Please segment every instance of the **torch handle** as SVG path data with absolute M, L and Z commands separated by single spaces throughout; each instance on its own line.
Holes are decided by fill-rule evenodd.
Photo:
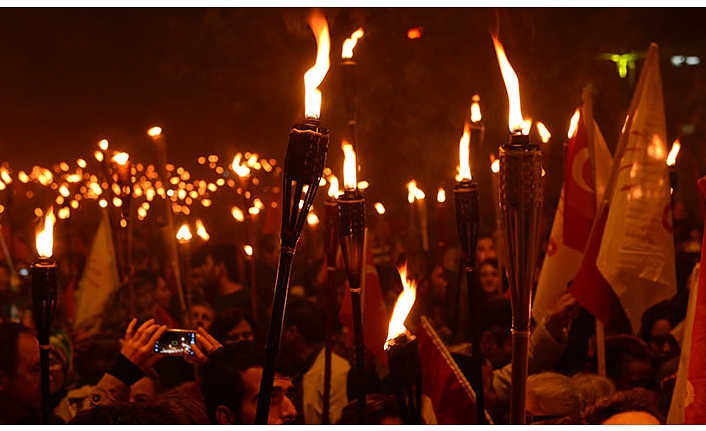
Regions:
M 512 386 L 510 406 L 510 424 L 525 425 L 526 409 L 526 397 L 528 366 L 528 353 L 530 332 L 526 330 L 517 330 L 513 328 L 512 333 L 512 355 L 511 376 Z
M 473 387 L 476 396 L 477 420 L 477 424 L 481 425 L 485 424 L 485 408 L 483 386 L 483 376 L 482 367 L 483 361 L 481 357 L 480 342 L 480 328 L 481 322 L 479 305 L 481 300 L 474 263 L 465 266 L 465 270 L 469 295 L 469 301 L 471 313 L 471 324 L 472 356 L 474 364 L 473 371 Z
M 335 286 L 334 281 L 335 267 L 329 266 L 327 269 L 327 288 L 323 295 L 325 303 L 325 337 L 324 354 L 325 352 L 324 371 L 323 406 L 322 407 L 322 425 L 330 425 L 330 392 L 332 368 L 333 332 L 334 317 L 333 313 L 334 305 L 334 296 Z
M 258 399 L 255 421 L 256 425 L 266 425 L 268 420 L 272 387 L 274 381 L 275 365 L 280 345 L 281 335 L 290 277 L 295 250 L 294 248 L 283 246 L 280 251 L 280 255 L 273 299 L 271 318 L 269 326 L 267 342 L 265 348 L 265 360 Z
M 357 409 L 359 417 L 359 424 L 366 424 L 366 390 L 365 351 L 363 332 L 363 328 L 360 289 L 354 292 L 354 288 L 359 288 L 359 286 L 351 286 L 351 301 L 353 313 L 356 360 L 356 365 L 358 377 L 358 386 Z

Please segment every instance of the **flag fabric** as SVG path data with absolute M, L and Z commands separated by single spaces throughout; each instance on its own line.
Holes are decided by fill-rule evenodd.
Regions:
M 383 364 L 388 365 L 387 356 L 384 350 L 388 330 L 389 318 L 381 286 L 368 240 L 368 232 L 367 227 L 365 231 L 364 248 L 365 258 L 364 262 L 363 275 L 361 282 L 361 307 L 365 348 L 371 353 Z M 354 331 L 352 305 L 350 291 L 346 287 L 339 313 L 339 319 L 341 323 L 349 332 L 345 343 L 349 346 L 354 346 Z
M 471 386 L 451 356 L 448 350 L 433 328 L 426 316 L 421 316 L 417 339 L 417 344 L 421 368 L 422 379 L 421 384 L 421 415 L 426 425 L 435 425 L 477 424 L 476 396 Z M 492 421 L 486 413 L 486 423 L 492 424 Z
M 676 275 L 673 238 L 671 224 L 671 196 L 666 158 L 667 154 L 664 109 L 657 46 L 653 43 L 649 49 L 613 163 L 604 201 L 590 234 L 581 266 L 569 290 L 584 307 L 606 326 L 610 324 L 611 308 L 618 302 L 625 312 L 635 333 L 639 330 L 641 314 L 649 307 L 676 294 Z
M 598 200 L 601 199 L 610 170 L 611 156 L 597 123 L 593 122 L 593 141 L 595 172 L 595 180 L 591 171 L 591 162 L 589 158 L 588 138 L 584 128 L 583 114 L 578 124 L 576 133 L 569 142 L 564 173 L 564 185 L 561 192 L 539 278 L 532 309 L 533 319 L 540 323 L 567 289 L 569 282 L 573 280 L 581 264 L 595 214 L 595 202 L 597 201 L 594 190 L 598 190 Z
M 706 274 L 702 273 L 701 268 L 706 268 L 706 253 L 702 252 L 700 261 L 692 275 L 698 274 L 697 282 L 691 284 L 684 334 L 678 372 L 667 420 L 667 424 L 671 425 L 690 424 L 706 424 Z M 706 199 L 706 177 L 702 177 L 697 183 L 702 196 Z M 706 231 L 702 239 L 702 251 L 706 249 Z
M 109 217 L 107 212 L 103 211 L 102 217 L 93 240 L 82 276 L 79 282 L 78 298 L 75 314 L 74 328 L 85 327 L 90 332 L 97 332 L 105 303 L 110 294 L 118 289 L 120 283 Z
M 648 54 L 642 74 L 646 76 L 641 94 L 635 94 L 639 99 L 628 134 L 626 147 L 621 157 L 615 159 L 619 167 L 606 221 L 605 230 L 596 262 L 598 268 L 617 296 L 632 326 L 633 334 L 640 329 L 641 314 L 649 307 L 671 297 L 676 294 L 676 276 L 674 243 L 672 225 L 670 181 L 666 158 L 668 154 L 662 86 L 656 45 L 652 46 Z

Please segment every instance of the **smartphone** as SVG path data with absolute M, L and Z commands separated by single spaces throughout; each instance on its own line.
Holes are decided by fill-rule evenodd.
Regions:
M 192 347 L 196 342 L 196 330 L 176 329 L 167 329 L 162 335 L 155 344 L 153 349 L 155 353 L 174 355 L 182 355 L 184 351 L 191 355 L 194 354 Z

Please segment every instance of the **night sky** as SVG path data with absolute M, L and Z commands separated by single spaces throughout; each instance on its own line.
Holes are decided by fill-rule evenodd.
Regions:
M 481 199 L 489 202 L 489 154 L 507 139 L 507 97 L 495 56 L 489 30 L 499 24 L 500 38 L 520 81 L 523 114 L 545 123 L 554 136 L 544 149 L 547 174 L 547 207 L 554 208 L 560 190 L 562 145 L 571 115 L 581 101 L 581 88 L 590 83 L 594 89 L 594 115 L 612 151 L 634 90 L 629 78 L 619 78 L 615 63 L 601 58 L 604 53 L 646 52 L 650 42 L 659 44 L 669 141 L 681 136 L 684 154 L 678 162 L 686 182 L 705 172 L 706 80 L 706 9 L 570 8 L 497 9 L 487 8 L 402 9 L 398 8 L 325 8 L 331 36 L 331 68 L 321 88 L 323 95 L 322 125 L 330 129 L 331 139 L 328 162 L 340 178 L 342 171 L 341 138 L 349 137 L 339 66 L 342 41 L 360 26 L 366 31 L 354 52 L 358 67 L 358 157 L 362 179 L 369 180 L 368 200 L 406 201 L 405 183 L 414 178 L 430 198 L 442 182 L 450 190 L 458 161 L 458 143 L 472 96 L 479 93 L 486 129 L 484 147 L 471 149 L 473 175 L 481 181 Z M 113 149 L 130 152 L 132 160 L 151 162 L 156 154 L 145 132 L 153 124 L 164 128 L 170 161 L 188 168 L 196 164 L 196 157 L 213 153 L 230 160 L 237 151 L 251 151 L 283 162 L 290 126 L 303 118 L 303 74 L 315 62 L 316 42 L 307 24 L 308 8 L 249 8 L 1 8 L 0 13 L 0 158 L 14 170 L 91 158 L 99 139 L 108 138 Z M 700 56 L 700 65 L 672 67 L 669 58 L 676 54 Z M 423 26 L 421 39 L 407 39 L 408 29 Z M 642 64 L 638 59 L 635 79 Z M 680 194 L 691 193 L 687 185 Z

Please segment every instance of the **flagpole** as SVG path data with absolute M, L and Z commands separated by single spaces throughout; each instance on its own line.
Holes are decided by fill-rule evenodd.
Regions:
M 591 173 L 592 186 L 594 191 L 595 210 L 597 211 L 600 203 L 596 181 L 596 167 L 595 150 L 592 103 L 592 87 L 590 84 L 583 88 L 582 95 L 583 106 L 582 113 L 582 119 L 586 133 Z M 602 376 L 606 376 L 605 350 L 605 332 L 603 323 L 594 317 L 595 324 L 597 369 L 598 374 Z

